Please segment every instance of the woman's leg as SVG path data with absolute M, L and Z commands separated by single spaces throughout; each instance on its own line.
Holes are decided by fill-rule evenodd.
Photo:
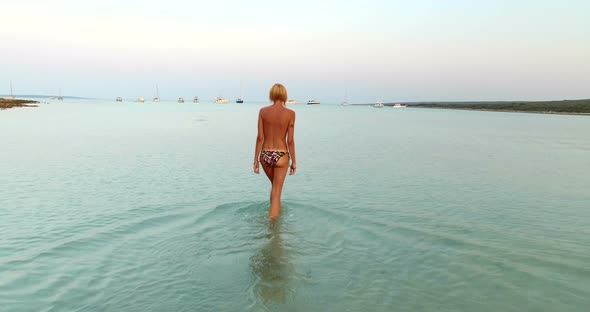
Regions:
M 269 214 L 269 219 L 273 220 L 278 218 L 280 214 L 280 206 L 281 196 L 282 190 L 286 175 L 288 171 L 289 167 L 289 157 L 286 155 L 279 160 L 273 168 L 272 177 L 271 184 L 272 182 L 271 196 Z
M 261 162 L 261 165 L 265 173 L 269 179 L 269 180 L 272 184 L 274 173 L 274 167 L 268 167 Z
M 265 173 L 269 179 L 270 182 L 273 183 L 274 171 L 274 167 L 268 167 L 262 164 L 261 165 Z M 272 201 L 272 193 L 271 191 L 271 196 L 270 201 Z

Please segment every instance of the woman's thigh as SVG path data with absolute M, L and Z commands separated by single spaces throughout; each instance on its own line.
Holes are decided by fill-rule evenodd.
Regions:
M 273 186 L 277 186 L 282 188 L 285 178 L 289 168 L 289 159 L 287 155 L 285 155 L 278 161 L 273 169 L 273 175 L 272 182 Z
M 286 156 L 281 157 L 273 167 L 267 166 L 264 165 L 264 162 L 261 162 L 261 166 L 262 166 L 265 173 L 269 179 L 271 183 L 277 182 L 277 179 L 275 179 L 276 174 L 277 175 L 282 176 L 280 183 L 282 186 L 282 181 L 284 181 L 284 179 L 288 170 L 289 164 L 289 159 L 288 155 L 284 155 Z
M 272 183 L 274 175 L 274 168 L 269 166 L 265 166 L 262 162 L 261 165 L 266 175 L 270 181 Z

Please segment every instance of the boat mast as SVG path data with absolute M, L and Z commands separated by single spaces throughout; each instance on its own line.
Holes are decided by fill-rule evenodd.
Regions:
M 13 97 L 13 90 L 12 81 L 10 81 L 10 96 Z
M 347 105 L 348 103 L 348 90 L 349 89 L 345 88 L 345 98 L 344 100 Z
M 156 84 L 156 88 L 157 98 L 159 99 L 160 98 L 159 95 L 159 91 L 158 84 Z
M 343 105 L 348 104 L 348 90 L 349 89 L 345 88 L 345 95 L 342 103 Z

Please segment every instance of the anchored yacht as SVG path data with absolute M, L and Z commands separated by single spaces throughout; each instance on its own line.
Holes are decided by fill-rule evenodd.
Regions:
M 230 101 L 222 97 L 217 97 L 214 99 L 214 103 L 217 104 L 228 104 L 229 102 Z

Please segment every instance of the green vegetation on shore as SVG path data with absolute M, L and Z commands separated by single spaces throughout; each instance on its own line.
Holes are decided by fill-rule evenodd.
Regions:
M 2 110 L 15 107 L 35 107 L 39 106 L 34 104 L 40 102 L 36 101 L 28 100 L 14 99 L 10 99 L 0 98 L 0 110 Z
M 546 101 L 527 101 L 485 102 L 427 102 L 407 103 L 408 106 L 422 108 L 464 109 L 471 110 L 503 111 L 512 112 L 546 113 L 567 114 L 590 114 L 590 99 L 584 99 L 580 100 Z

